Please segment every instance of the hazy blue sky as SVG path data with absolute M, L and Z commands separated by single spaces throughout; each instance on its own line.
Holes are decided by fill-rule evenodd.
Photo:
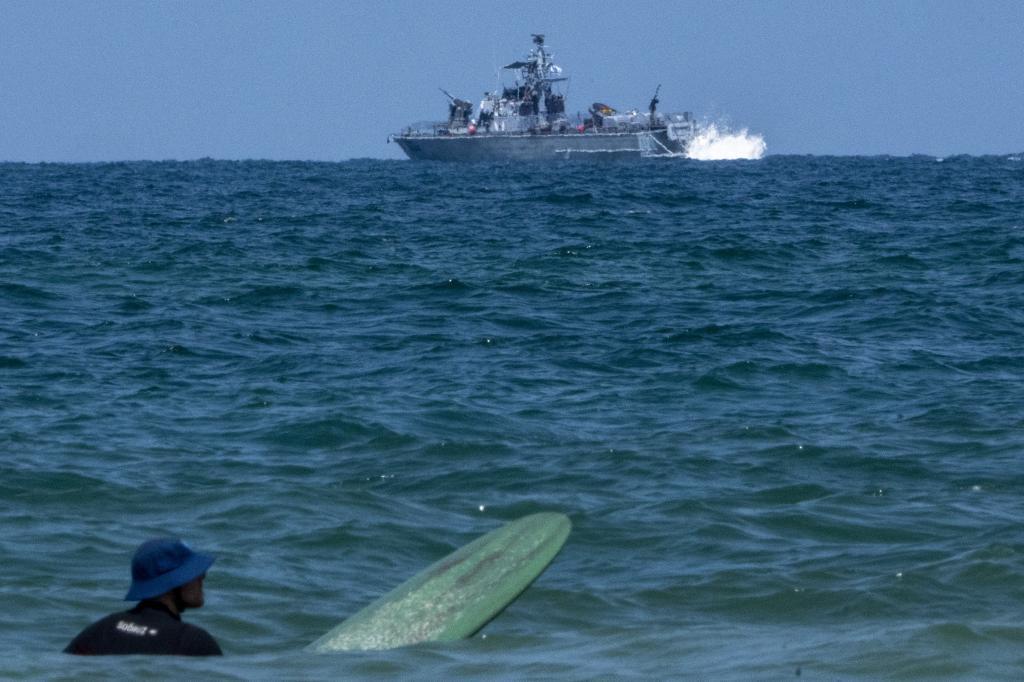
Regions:
M 595 99 L 620 107 L 643 107 L 660 82 L 662 110 L 685 111 L 764 135 L 770 153 L 830 154 L 1005 153 L 1024 151 L 1024 0 L 965 2 L 930 1 L 688 2 L 663 1 L 504 2 L 354 1 L 316 2 L 216 1 L 0 0 L 0 160 L 73 161 L 137 159 L 244 158 L 337 160 L 355 157 L 399 158 L 400 150 L 385 138 L 408 123 L 444 117 L 447 106 L 438 86 L 474 102 L 496 82 L 496 66 L 524 56 L 530 46 L 530 32 L 544 32 L 556 59 L 571 77 L 569 111 L 584 110 Z

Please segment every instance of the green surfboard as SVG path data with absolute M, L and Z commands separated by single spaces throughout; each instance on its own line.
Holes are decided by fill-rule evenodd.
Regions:
M 433 564 L 350 617 L 308 646 L 307 650 L 318 652 L 387 649 L 430 641 L 449 641 L 468 637 L 477 632 L 520 595 L 547 567 L 563 546 L 571 529 L 571 522 L 565 514 L 546 512 L 527 516 L 487 533 Z

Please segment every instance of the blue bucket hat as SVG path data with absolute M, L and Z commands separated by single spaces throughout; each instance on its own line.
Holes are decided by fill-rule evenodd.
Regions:
M 171 538 L 159 538 L 144 542 L 136 551 L 132 560 L 132 582 L 124 600 L 135 601 L 156 597 L 188 583 L 206 573 L 215 560 L 214 556 L 192 551 L 182 540 Z

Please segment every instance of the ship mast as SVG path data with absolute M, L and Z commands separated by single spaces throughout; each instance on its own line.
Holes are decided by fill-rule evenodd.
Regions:
M 531 63 L 524 70 L 524 76 L 533 91 L 539 95 L 549 95 L 551 89 L 548 81 L 547 74 L 552 65 L 544 48 L 544 34 L 531 34 L 534 43 L 537 47 L 533 51 Z
M 538 106 L 534 109 L 536 114 L 540 114 L 539 105 L 542 101 L 544 105 L 544 112 L 547 116 L 549 124 L 564 113 L 564 97 L 553 92 L 552 87 L 553 82 L 567 80 L 562 77 L 552 77 L 552 74 L 558 74 L 562 71 L 553 61 L 550 54 L 545 50 L 544 34 L 531 34 L 536 47 L 532 50 L 526 63 L 522 68 L 523 77 Z

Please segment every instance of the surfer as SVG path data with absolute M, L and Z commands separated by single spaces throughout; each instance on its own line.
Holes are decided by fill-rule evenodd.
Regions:
M 202 607 L 204 603 L 203 582 L 207 571 L 214 562 L 214 556 L 195 552 L 179 539 L 161 538 L 148 541 L 139 546 L 132 559 L 132 583 L 124 600 L 139 601 L 134 608 L 109 615 L 88 626 L 69 643 L 63 652 L 81 655 L 136 654 L 187 655 L 194 656 L 221 655 L 222 651 L 213 637 L 202 628 L 182 622 L 181 615 L 186 609 Z

